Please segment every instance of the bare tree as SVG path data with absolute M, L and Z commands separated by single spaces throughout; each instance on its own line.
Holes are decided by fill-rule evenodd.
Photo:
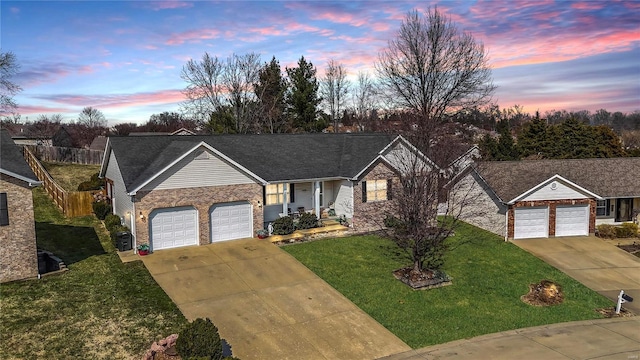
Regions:
M 260 69 L 260 56 L 254 52 L 243 55 L 232 54 L 227 60 L 223 76 L 226 98 L 226 102 L 233 110 L 235 121 L 235 131 L 238 133 L 247 133 L 251 128 L 255 128 L 256 100 L 254 89 L 254 84 L 257 82 Z
M 419 115 L 417 126 L 427 131 L 431 130 L 433 123 L 444 120 L 444 115 L 464 109 L 476 107 L 488 103 L 495 88 L 492 82 L 491 71 L 488 61 L 488 55 L 482 43 L 475 40 L 470 33 L 460 31 L 453 22 L 436 8 L 431 8 L 423 14 L 414 10 L 407 14 L 395 39 L 389 41 L 387 49 L 380 53 L 375 67 L 385 94 L 390 102 L 396 109 L 408 111 Z
M 107 121 L 103 113 L 99 110 L 90 106 L 89 107 L 85 107 L 79 115 L 77 123 L 91 128 L 106 127 L 107 125 Z
M 286 120 L 284 114 L 286 105 L 285 102 L 285 97 L 287 89 L 287 85 L 286 81 L 283 77 L 279 63 L 274 56 L 269 63 L 265 63 L 260 70 L 258 76 L 258 80 L 254 86 L 254 90 L 259 103 L 258 109 L 262 120 L 262 128 L 271 133 L 278 133 L 287 131 Z
M 357 77 L 357 81 L 353 93 L 353 98 L 354 108 L 359 129 L 363 129 L 365 121 L 369 118 L 373 109 L 374 109 L 376 92 L 373 81 L 368 73 L 360 71 Z
M 181 78 L 187 83 L 187 87 L 182 91 L 186 98 L 182 105 L 184 111 L 194 117 L 200 120 L 208 120 L 211 114 L 219 109 L 222 103 L 221 95 L 223 90 L 223 79 L 224 65 L 216 56 L 212 57 L 205 51 L 201 61 L 191 59 L 182 67 Z
M 345 67 L 341 64 L 332 59 L 330 59 L 325 70 L 325 75 L 321 80 L 321 90 L 323 98 L 327 105 L 334 128 L 334 132 L 338 132 L 338 124 L 341 111 L 344 108 L 346 101 L 350 83 L 346 78 L 347 74 Z
M 0 52 L 0 115 L 6 116 L 10 116 L 13 111 L 17 108 L 17 106 L 12 97 L 23 90 L 21 87 L 10 79 L 18 72 L 19 68 L 15 55 L 11 52 Z

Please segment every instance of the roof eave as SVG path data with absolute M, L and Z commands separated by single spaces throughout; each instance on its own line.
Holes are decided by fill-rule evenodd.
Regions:
M 599 200 L 603 200 L 603 197 L 590 191 L 575 183 L 563 177 L 557 174 L 543 181 L 531 188 L 516 197 L 505 204 L 512 205 L 525 197 L 538 190 L 542 187 L 551 182 L 555 180 L 559 180 L 566 183 L 584 193 Z
M 43 183 L 42 182 L 36 179 L 29 178 L 7 170 L 5 169 L 0 169 L 0 173 L 13 177 L 24 182 L 28 183 L 30 187 L 34 187 L 39 186 Z

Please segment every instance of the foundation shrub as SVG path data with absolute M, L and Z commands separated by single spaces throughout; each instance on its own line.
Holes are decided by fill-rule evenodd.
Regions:
M 633 237 L 637 236 L 638 232 L 638 225 L 634 223 L 628 222 L 627 222 L 615 228 L 616 236 L 619 238 L 626 238 Z
M 293 220 L 290 216 L 285 216 L 280 218 L 279 218 L 273 222 L 273 234 L 278 235 L 287 235 L 292 233 L 295 229 L 294 225 Z
M 303 213 L 300 217 L 296 227 L 299 229 L 309 229 L 318 227 L 318 220 L 315 214 L 309 213 Z

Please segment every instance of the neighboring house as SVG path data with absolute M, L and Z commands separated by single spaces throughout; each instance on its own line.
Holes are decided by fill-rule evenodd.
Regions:
M 336 215 L 348 217 L 359 230 L 380 225 L 390 209 L 392 188 L 398 185 L 397 167 L 398 155 L 409 149 L 416 151 L 404 138 L 381 134 L 265 134 L 257 135 L 109 137 L 100 174 L 106 179 L 106 190 L 114 210 L 132 230 L 136 244 L 149 243 L 153 250 L 250 237 L 258 230 L 282 216 L 303 211 L 319 214 L 330 208 Z
M 104 151 L 106 146 L 107 141 L 107 137 L 105 136 L 100 135 L 95 137 L 89 147 L 89 150 L 102 151 Z
M 23 157 L 20 147 L 16 146 L 8 132 L 3 129 L 0 133 L 0 282 L 4 282 L 36 277 L 38 273 L 37 252 L 32 193 L 31 188 L 40 184 L 36 177 Z
M 455 185 L 474 194 L 474 204 L 463 209 L 462 219 L 473 224 L 510 239 L 587 235 L 594 233 L 596 226 L 603 223 L 616 224 L 633 221 L 637 222 L 640 209 L 640 157 L 614 158 L 485 162 L 479 163 Z

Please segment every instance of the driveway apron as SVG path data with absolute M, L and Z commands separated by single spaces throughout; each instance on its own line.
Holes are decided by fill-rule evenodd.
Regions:
M 209 317 L 219 329 L 221 336 L 229 342 L 232 347 L 233 355 L 246 360 L 253 359 L 373 359 L 409 350 L 408 346 L 290 255 L 267 241 L 254 239 L 247 239 L 158 251 L 141 259 L 153 277 L 189 320 Z
M 590 236 L 591 237 L 568 237 L 512 240 L 513 243 L 560 270 L 595 291 L 616 302 L 621 289 L 635 299 L 633 301 L 622 305 L 640 316 L 640 258 L 632 255 L 598 238 Z

